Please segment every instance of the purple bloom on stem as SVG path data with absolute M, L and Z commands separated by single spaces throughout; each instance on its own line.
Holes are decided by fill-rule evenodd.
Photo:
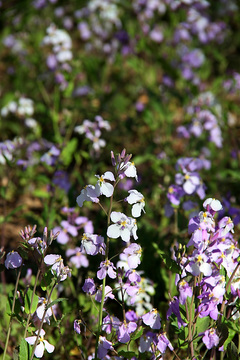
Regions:
M 205 331 L 202 340 L 205 345 L 206 345 L 207 349 L 211 349 L 215 346 L 217 346 L 219 342 L 219 338 L 217 334 L 215 329 L 213 328 L 210 329 Z
M 67 220 L 66 222 L 65 220 L 61 222 L 62 229 L 61 227 L 58 227 L 54 228 L 54 231 L 57 232 L 59 231 L 60 232 L 57 238 L 57 242 L 61 244 L 66 244 L 69 240 L 69 235 L 67 234 L 73 235 L 71 236 L 76 237 L 78 234 L 77 228 L 73 225 L 71 225 Z
M 5 267 L 8 269 L 15 269 L 21 266 L 22 264 L 22 259 L 18 252 L 12 251 L 7 254 L 5 262 Z
M 167 196 L 172 205 L 179 205 L 181 197 L 183 197 L 184 193 L 183 188 L 177 185 L 171 185 L 168 189 L 168 191 Z
M 106 285 L 105 290 L 105 295 L 104 300 L 105 302 L 108 298 L 113 299 L 114 299 L 114 296 L 112 292 L 112 288 L 110 286 Z M 97 292 L 95 298 L 95 299 L 97 302 L 101 302 L 102 296 L 102 287 L 101 285 Z
M 97 354 L 100 359 L 104 359 L 106 356 L 108 352 L 108 350 L 114 350 L 114 349 L 111 342 L 106 339 L 105 337 L 101 336 L 99 337 L 98 350 L 98 354 Z
M 97 273 L 97 277 L 101 280 L 107 276 L 107 275 L 111 278 L 113 279 L 116 278 L 116 274 L 115 270 L 116 268 L 113 264 L 113 263 L 108 260 L 107 260 L 100 263 L 100 268 Z
M 160 329 L 161 327 L 160 316 L 157 311 L 156 309 L 152 309 L 151 311 L 147 313 L 142 316 L 142 321 L 143 319 L 144 324 L 149 326 L 153 329 Z
M 181 280 L 178 285 L 179 285 L 179 294 L 180 292 L 179 300 L 180 304 L 184 305 L 186 301 L 187 297 L 192 297 L 193 291 L 191 287 L 189 285 L 185 280 Z
M 82 189 L 81 193 L 77 198 L 76 200 L 78 205 L 81 207 L 83 206 L 83 202 L 86 201 L 91 201 L 95 203 L 98 203 L 99 201 L 98 197 L 101 195 L 99 186 L 88 185 L 83 189 Z
M 111 333 L 113 328 L 117 330 L 119 327 L 121 323 L 119 319 L 116 317 L 107 315 L 103 320 L 102 330 L 109 334 Z
M 118 341 L 122 343 L 126 343 L 130 341 L 130 334 L 136 330 L 137 326 L 137 324 L 133 322 L 128 322 L 130 323 L 123 322 L 121 326 L 119 328 L 117 333 L 118 339 Z
M 156 335 L 151 332 L 147 332 L 145 335 L 141 336 L 140 340 L 139 349 L 140 353 L 147 352 L 153 352 L 152 345 L 155 336 Z
M 84 232 L 87 233 L 93 234 L 92 233 L 94 232 L 93 225 L 92 221 L 90 219 L 89 221 L 87 217 L 84 217 L 80 216 L 75 219 L 75 223 L 76 225 L 80 225 L 84 228 Z
M 74 331 L 78 334 L 82 333 L 81 332 L 80 323 L 81 325 L 81 320 L 74 320 Z
M 178 326 L 180 329 L 182 325 L 183 326 L 185 327 L 187 325 L 183 320 L 181 317 L 179 306 L 179 301 L 177 297 L 175 295 L 171 302 L 170 300 L 169 308 L 167 312 L 167 321 L 172 313 L 177 316 Z
M 68 249 L 66 252 L 66 256 L 69 257 L 70 257 L 70 262 L 76 266 L 76 268 L 84 267 L 88 267 L 89 263 L 88 259 L 87 259 L 86 255 L 85 255 L 81 252 L 79 247 L 74 248 L 76 249 Z
M 127 261 L 130 268 L 130 269 L 134 269 L 137 268 L 141 261 L 140 260 L 142 252 L 142 250 L 141 246 L 135 243 L 133 243 L 128 246 L 128 247 L 124 249 L 123 253 L 127 255 Z
M 167 346 L 171 351 L 173 350 L 173 346 L 172 345 L 168 339 L 166 335 L 166 333 L 161 333 L 163 334 L 158 335 L 157 346 L 158 349 L 162 354 L 165 353 Z
M 85 278 L 84 286 L 83 284 L 82 290 L 87 293 L 91 295 L 94 295 L 96 292 L 96 287 L 94 283 L 94 280 L 90 278 L 86 279 Z
M 105 248 L 106 246 L 104 242 L 104 238 L 103 237 L 99 235 L 93 234 L 84 233 L 82 238 L 81 247 L 81 251 L 83 251 L 87 253 L 89 255 L 95 255 L 99 253 L 103 254 L 104 256 L 105 252 Z

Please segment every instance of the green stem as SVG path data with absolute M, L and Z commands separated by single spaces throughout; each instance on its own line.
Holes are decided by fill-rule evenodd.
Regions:
M 227 294 L 228 289 L 231 284 L 232 281 L 240 265 L 240 263 L 238 263 L 233 272 L 226 286 L 225 293 Z M 218 324 L 220 324 L 223 314 L 224 309 L 226 305 L 225 301 L 223 301 L 221 305 L 220 314 L 218 320 Z
M 95 353 L 95 359 L 97 359 L 98 345 L 99 338 L 102 326 L 102 320 L 103 308 L 105 295 L 106 277 L 103 279 L 102 290 L 102 295 L 100 307 L 99 313 L 98 324 L 98 330 L 96 336 Z
M 100 307 L 98 322 L 98 329 L 96 337 L 95 352 L 95 359 L 97 359 L 98 345 L 99 337 L 101 332 L 102 324 L 102 318 L 104 302 L 105 297 L 106 277 L 103 279 L 102 288 L 102 295 Z M 110 216 L 112 211 L 113 201 L 113 193 L 110 199 L 110 204 L 109 208 L 108 213 L 103 209 L 105 213 L 106 215 L 107 213 L 107 226 L 111 225 L 110 224 Z M 105 257 L 105 261 L 107 261 L 108 260 L 109 246 L 110 239 L 107 236 L 106 246 Z M 115 182 L 114 186 L 114 190 L 119 181 L 119 179 Z
M 21 266 L 18 271 L 18 273 L 16 281 L 14 293 L 12 305 L 11 311 L 10 320 L 8 328 L 7 337 L 6 339 L 4 351 L 3 358 L 2 360 L 5 360 L 6 355 L 7 351 L 8 344 L 11 331 L 13 315 L 14 311 L 16 298 L 17 294 L 17 290 L 21 273 L 22 266 Z
M 35 281 L 33 290 L 31 300 L 29 311 L 28 317 L 27 318 L 27 322 L 25 328 L 25 330 L 23 338 L 26 338 L 28 328 L 31 316 L 31 311 L 33 303 L 35 293 L 38 280 L 39 277 L 41 272 L 41 266 L 40 266 L 37 273 Z

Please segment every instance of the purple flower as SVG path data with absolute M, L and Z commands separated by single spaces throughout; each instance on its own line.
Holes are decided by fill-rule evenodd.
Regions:
M 67 234 L 73 235 L 71 236 L 75 237 L 79 234 L 78 233 L 76 226 L 72 225 L 67 221 L 66 222 L 65 220 L 61 222 L 62 229 L 61 227 L 58 227 L 54 228 L 54 231 L 57 232 L 59 231 L 60 232 L 57 238 L 57 242 L 61 244 L 66 244 L 69 240 L 69 235 Z
M 108 298 L 113 299 L 114 299 L 114 296 L 112 292 L 112 288 L 110 286 L 106 285 L 105 289 L 104 300 L 105 302 Z M 97 302 L 101 302 L 102 296 L 102 287 L 101 285 L 97 292 L 95 298 L 95 299 Z
M 69 257 L 70 257 L 70 262 L 76 266 L 76 268 L 84 267 L 88 267 L 89 263 L 89 262 L 86 256 L 81 252 L 79 247 L 74 248 L 76 249 L 68 249 L 66 252 L 66 256 Z
M 179 295 L 179 300 L 180 304 L 184 305 L 187 299 L 187 297 L 192 297 L 193 291 L 192 289 L 187 282 L 184 279 L 180 281 L 178 285 L 179 289 L 180 297 Z
M 105 337 L 101 336 L 99 337 L 98 350 L 98 354 L 97 354 L 100 359 L 104 359 L 106 356 L 108 352 L 108 350 L 114 350 L 111 342 L 106 339 Z
M 7 254 L 5 262 L 5 267 L 8 269 L 14 269 L 19 268 L 22 264 L 22 259 L 18 252 L 12 251 Z
M 112 328 L 113 329 L 117 330 L 119 327 L 121 323 L 119 319 L 116 317 L 107 315 L 103 320 L 102 330 L 109 334 L 112 332 Z
M 187 324 L 182 320 L 179 307 L 179 301 L 177 297 L 175 295 L 174 298 L 170 301 L 169 308 L 167 312 L 167 321 L 172 313 L 177 316 L 178 326 L 180 329 L 182 325 L 183 326 L 185 327 Z
M 153 352 L 152 345 L 153 341 L 156 335 L 151 332 L 147 332 L 145 335 L 141 336 L 140 341 L 139 349 L 140 353 L 147 352 Z
M 81 243 L 81 247 L 80 249 L 85 252 L 89 255 L 93 255 L 93 256 L 99 253 L 103 254 L 104 256 L 105 252 L 105 247 L 104 239 L 103 237 L 99 235 L 93 234 L 84 233 L 82 239 Z
M 94 283 L 94 280 L 90 278 L 86 279 L 85 278 L 84 286 L 83 284 L 82 290 L 87 293 L 91 295 L 94 295 L 96 292 L 96 287 Z
M 165 353 L 167 346 L 171 351 L 173 350 L 173 346 L 172 345 L 168 339 L 166 335 L 166 333 L 161 333 L 163 334 L 158 335 L 157 343 L 157 347 L 158 349 L 162 354 Z
M 94 187 L 93 185 L 88 185 L 83 189 L 82 189 L 81 193 L 77 198 L 76 200 L 78 205 L 81 207 L 83 206 L 83 202 L 86 201 L 91 201 L 96 203 L 100 202 L 99 201 L 98 197 L 101 195 L 99 186 Z
M 206 345 L 207 349 L 211 349 L 215 346 L 217 346 L 219 342 L 219 338 L 217 334 L 215 329 L 213 328 L 210 329 L 205 331 L 202 340 L 205 345 Z
M 80 323 L 81 325 L 81 320 L 74 320 L 74 331 L 78 334 L 82 333 L 81 332 Z
M 157 311 L 156 309 L 152 309 L 151 311 L 147 313 L 142 316 L 142 321 L 143 319 L 144 324 L 149 326 L 153 329 L 160 329 L 161 327 L 160 316 Z
M 130 341 L 130 334 L 136 330 L 137 326 L 137 324 L 133 322 L 128 322 L 130 323 L 123 322 L 121 326 L 119 327 L 117 332 L 118 340 L 118 341 L 122 343 L 126 343 Z
M 123 253 L 127 255 L 127 261 L 130 268 L 133 269 L 137 268 L 141 261 L 140 260 L 142 252 L 142 250 L 141 246 L 135 243 L 133 243 L 128 246 L 128 247 L 124 249 Z
M 97 277 L 101 280 L 107 276 L 107 275 L 111 278 L 113 279 L 116 278 L 116 274 L 115 270 L 116 268 L 113 264 L 113 263 L 108 260 L 106 260 L 100 263 L 100 268 L 97 272 Z
M 178 185 L 171 185 L 168 189 L 168 191 L 167 196 L 172 205 L 177 205 L 177 207 L 180 203 L 181 196 L 182 198 L 184 194 L 183 188 Z

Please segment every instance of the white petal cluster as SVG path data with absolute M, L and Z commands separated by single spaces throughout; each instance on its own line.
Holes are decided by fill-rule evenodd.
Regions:
M 100 192 L 101 195 L 105 195 L 107 197 L 111 197 L 113 193 L 114 189 L 113 185 L 104 180 L 115 181 L 115 179 L 113 173 L 109 171 L 106 171 L 102 176 L 96 175 L 96 176 L 99 180 L 98 179 L 97 185 L 99 186 Z
M 11 101 L 5 106 L 1 109 L 1 115 L 4 117 L 8 116 L 9 114 L 13 114 L 20 117 L 25 117 L 32 116 L 34 113 L 34 105 L 33 100 L 32 100 L 28 98 L 20 97 L 18 101 Z
M 128 190 L 129 194 L 130 194 L 126 199 L 127 202 L 132 205 L 133 203 L 132 212 L 132 216 L 135 217 L 140 217 L 142 210 L 145 214 L 144 206 L 145 208 L 145 204 L 144 197 L 141 193 L 136 190 Z
M 63 63 L 72 59 L 72 54 L 71 50 L 72 46 L 72 42 L 71 38 L 68 33 L 64 30 L 60 29 L 57 29 L 55 25 L 51 24 L 47 29 L 47 36 L 45 36 L 43 40 L 43 44 L 48 45 L 52 45 L 53 47 L 53 51 L 55 54 L 58 61 L 58 62 Z
M 215 211 L 219 211 L 222 210 L 222 205 L 220 201 L 216 199 L 212 198 L 209 198 L 204 201 L 203 206 L 204 208 L 208 208 L 206 207 L 209 206 L 211 210 Z
M 110 225 L 107 230 L 107 236 L 111 238 L 116 238 L 121 237 L 123 241 L 128 242 L 129 240 L 132 235 L 135 240 L 138 238 L 136 232 L 137 229 L 136 220 L 130 217 L 128 217 L 124 214 L 120 212 L 115 212 L 115 211 L 111 213 L 111 219 L 114 224 Z
M 48 341 L 44 339 L 45 331 L 42 329 L 41 328 L 39 339 L 39 343 L 36 347 L 34 355 L 38 358 L 42 358 L 44 353 L 45 348 L 46 349 L 48 353 L 52 353 L 54 351 L 55 347 L 48 342 Z M 37 338 L 37 336 L 31 336 L 24 339 L 31 345 L 34 345 Z M 38 334 L 38 330 L 34 333 L 37 334 Z

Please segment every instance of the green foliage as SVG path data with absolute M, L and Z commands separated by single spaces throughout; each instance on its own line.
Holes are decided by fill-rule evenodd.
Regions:
M 27 314 L 31 313 L 31 314 L 35 312 L 37 308 L 38 302 L 38 296 L 34 293 L 33 295 L 33 289 L 32 291 L 29 287 L 26 294 L 25 293 L 24 302 L 24 310 L 26 313 Z

